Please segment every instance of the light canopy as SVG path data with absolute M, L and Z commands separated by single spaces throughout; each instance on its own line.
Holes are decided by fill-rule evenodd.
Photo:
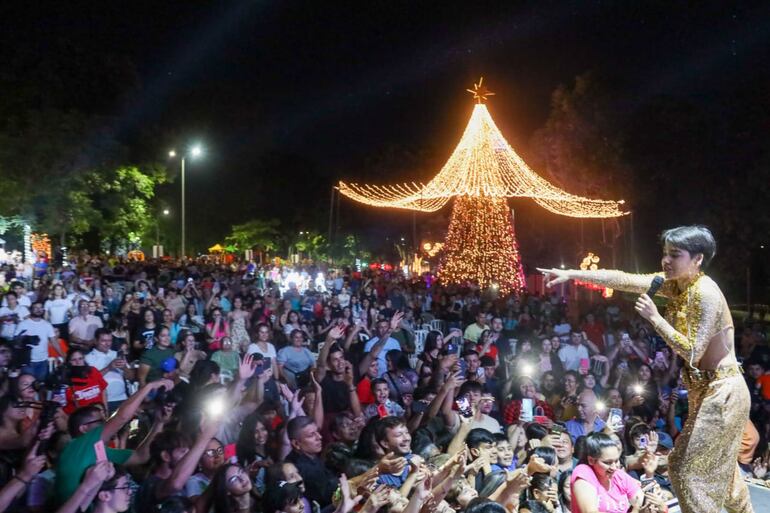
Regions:
M 510 146 L 495 124 L 486 106 L 481 102 L 474 106 L 470 120 L 459 143 L 440 172 L 427 184 L 372 185 L 340 182 L 339 189 L 342 194 L 354 200 L 372 206 L 432 212 L 439 210 L 453 197 L 465 196 L 502 198 L 513 197 L 530 197 L 544 208 L 557 214 L 580 218 L 606 218 L 622 216 L 628 212 L 622 210 L 623 201 L 592 199 L 571 194 L 552 184 L 534 172 Z M 474 92 L 477 100 L 491 94 L 487 92 L 483 97 Z

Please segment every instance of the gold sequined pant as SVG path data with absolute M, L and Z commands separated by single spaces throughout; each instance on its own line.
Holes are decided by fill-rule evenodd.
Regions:
M 747 486 L 741 476 L 737 461 L 743 431 L 749 418 L 750 396 L 746 384 L 737 367 L 730 367 L 725 371 L 720 368 L 719 375 L 703 376 L 699 379 L 689 375 L 684 376 L 689 390 L 689 415 L 669 460 L 671 481 L 683 513 L 718 513 L 724 508 L 730 513 L 748 513 L 753 511 Z

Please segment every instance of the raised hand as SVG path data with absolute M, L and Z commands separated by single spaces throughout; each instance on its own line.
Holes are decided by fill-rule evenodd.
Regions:
M 531 475 L 535 473 L 549 473 L 551 469 L 551 466 L 546 464 L 542 458 L 538 456 L 533 456 L 529 461 L 527 465 L 526 470 L 527 474 Z
M 364 511 L 369 512 L 374 512 L 378 511 L 389 503 L 388 499 L 390 491 L 387 485 L 382 484 L 373 490 L 363 508 Z
M 515 494 L 521 493 L 523 491 L 528 488 L 531 478 L 524 469 L 518 469 L 514 471 L 506 471 L 506 478 L 507 486 L 513 489 Z
M 332 328 L 329 332 L 329 337 L 332 339 L 337 340 L 342 338 L 345 332 L 346 326 L 346 325 L 342 324 L 344 325 L 337 325 Z
M 392 452 L 390 452 L 381 459 L 377 467 L 380 474 L 387 474 L 400 475 L 406 467 L 407 461 L 405 458 L 397 456 Z
M 251 377 L 254 371 L 253 360 L 253 354 L 249 354 L 242 358 L 239 366 L 238 373 L 240 380 L 244 381 L 250 377 Z
M 89 468 L 86 472 L 83 481 L 91 489 L 97 488 L 105 481 L 111 478 L 115 473 L 115 469 L 112 463 L 108 461 L 103 461 L 97 463 Z
M 350 513 L 362 499 L 362 495 L 358 495 L 352 498 L 348 480 L 344 473 L 339 476 L 340 483 L 341 499 L 340 503 L 337 508 L 336 513 Z
M 390 324 L 390 329 L 391 331 L 395 331 L 399 326 L 404 316 L 403 312 L 399 311 L 397 311 L 393 316 L 391 319 Z
M 290 388 L 284 383 L 280 383 L 279 386 L 279 390 L 281 394 L 284 398 L 287 401 L 291 403 L 293 401 L 294 395 Z
M 296 414 L 302 413 L 302 407 L 305 401 L 305 397 L 300 398 L 300 392 L 298 389 L 293 395 L 291 401 L 291 411 Z M 312 377 L 312 372 L 311 375 Z

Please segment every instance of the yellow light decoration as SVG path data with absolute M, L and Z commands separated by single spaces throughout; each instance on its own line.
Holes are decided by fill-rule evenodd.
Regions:
M 473 196 L 462 196 L 455 201 L 446 241 L 438 273 L 439 278 L 450 283 L 474 282 L 483 288 L 496 284 L 500 293 L 519 292 L 524 288 L 525 282 L 509 209 L 505 198 L 488 198 Z
M 37 233 L 30 233 L 30 242 L 31 248 L 39 258 L 43 252 L 47 257 L 51 257 L 52 248 L 50 240 L 48 234 L 44 233 L 39 234 Z
M 511 216 L 507 206 L 507 198 L 530 197 L 545 209 L 557 214 L 579 218 L 610 218 L 628 214 L 622 210 L 623 201 L 600 200 L 573 195 L 555 186 L 534 172 L 509 145 L 493 121 L 484 102 L 493 94 L 483 87 L 483 77 L 469 91 L 477 102 L 459 143 L 439 173 L 426 184 L 409 183 L 389 186 L 339 182 L 338 191 L 347 197 L 370 206 L 432 212 L 439 210 L 454 198 L 455 202 L 439 271 L 439 278 L 450 283 L 476 282 L 482 287 L 494 286 L 503 294 L 520 291 L 524 286 L 524 279 Z M 435 245 L 423 248 L 429 252 Z
M 508 197 L 528 197 L 533 199 L 545 209 L 561 215 L 580 218 L 607 218 L 621 216 L 628 213 L 621 209 L 624 202 L 586 198 L 568 193 L 550 183 L 532 170 L 511 147 L 496 126 L 483 102 L 491 93 L 481 89 L 481 80 L 471 92 L 477 101 L 469 122 L 459 143 L 440 172 L 426 185 L 414 183 L 385 186 L 339 182 L 339 191 L 349 198 L 371 206 L 433 212 L 439 210 L 452 198 L 461 196 Z
M 589 252 L 586 257 L 584 257 L 579 266 L 581 270 L 597 270 L 600 261 L 600 257 L 592 252 Z M 576 284 L 594 290 L 600 290 L 604 298 L 609 298 L 613 296 L 614 292 L 612 288 L 601 287 L 588 282 L 576 281 Z

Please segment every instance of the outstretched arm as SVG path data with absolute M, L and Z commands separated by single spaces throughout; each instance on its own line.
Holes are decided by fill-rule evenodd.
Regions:
M 645 293 L 649 288 L 654 277 L 663 275 L 662 273 L 644 274 L 636 274 L 615 270 L 575 270 L 553 269 L 539 269 L 546 276 L 546 285 L 550 287 L 571 280 L 577 280 L 622 291 L 640 294 Z M 671 285 L 666 284 L 659 290 L 658 295 L 669 296 Z

